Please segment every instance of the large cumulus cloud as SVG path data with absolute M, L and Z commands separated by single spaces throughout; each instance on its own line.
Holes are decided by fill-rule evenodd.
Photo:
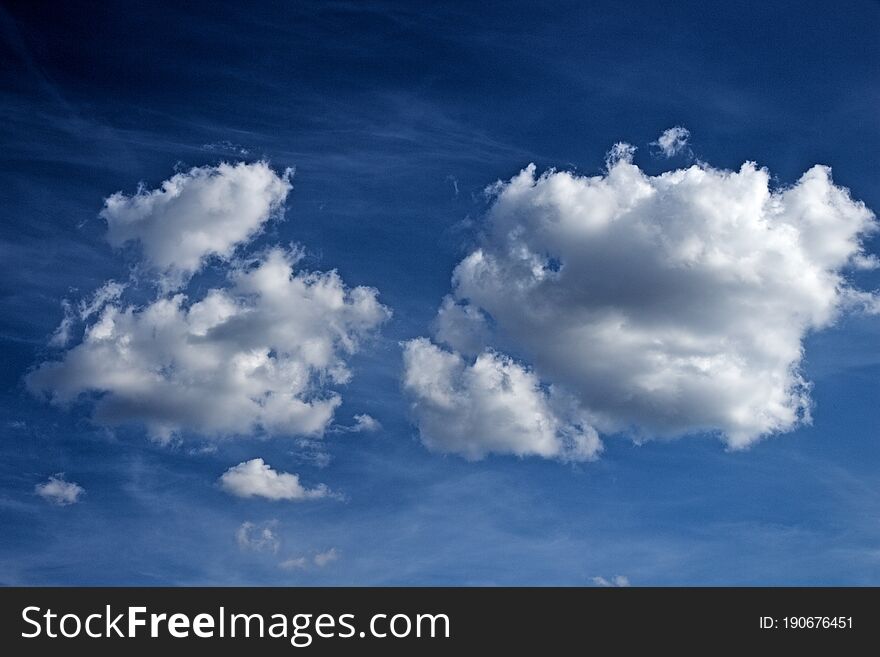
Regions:
M 225 283 L 193 299 L 182 292 L 160 292 L 153 300 L 141 305 L 126 303 L 116 287 L 113 294 L 97 294 L 80 318 L 86 321 L 81 341 L 52 360 L 41 364 L 27 376 L 28 387 L 62 405 L 84 398 L 94 401 L 96 421 L 109 425 L 131 422 L 143 423 L 153 437 L 163 442 L 185 431 L 211 437 L 250 434 L 319 436 L 324 432 L 341 400 L 331 386 L 346 383 L 351 375 L 345 361 L 389 315 L 372 287 L 347 288 L 336 272 L 310 272 L 299 268 L 300 255 L 296 250 L 274 247 L 252 256 L 232 260 L 227 266 Z M 239 216 L 245 224 L 251 222 L 254 202 L 247 194 L 228 194 L 216 230 L 224 232 L 231 217 Z M 165 241 L 183 240 L 193 224 L 188 214 L 180 222 L 164 223 Z M 201 175 L 211 179 L 224 175 L 222 166 Z M 250 165 L 262 177 L 265 164 Z M 275 186 L 288 184 L 275 173 Z M 146 215 L 141 221 L 151 224 L 159 220 Z M 195 204 L 190 210 L 197 214 L 205 209 Z M 154 192 L 140 192 L 147 198 Z M 202 229 L 212 231 L 209 222 Z
M 531 364 L 540 379 L 574 395 L 592 427 L 604 433 L 624 431 L 640 439 L 715 432 L 732 448 L 742 448 L 769 434 L 788 431 L 810 418 L 810 385 L 800 372 L 805 334 L 829 326 L 848 306 L 877 307 L 876 296 L 851 288 L 844 275 L 847 268 L 874 265 L 862 248 L 862 239 L 876 228 L 874 214 L 832 181 L 830 168 L 814 165 L 791 187 L 772 189 L 769 171 L 747 162 L 737 171 L 718 170 L 702 164 L 649 177 L 632 162 L 633 148 L 620 145 L 613 149 L 606 175 L 586 177 L 555 170 L 538 175 L 534 164 L 490 190 L 494 196 L 483 241 L 454 271 L 452 297 L 443 302 L 437 322 L 437 339 L 454 351 L 444 357 L 458 359 L 470 353 L 470 368 L 506 349 Z M 472 456 L 494 441 L 489 432 L 468 427 L 454 440 L 436 421 L 436 405 L 428 392 L 444 385 L 448 376 L 425 369 L 409 358 L 405 380 L 426 379 L 419 387 L 407 385 L 424 442 L 433 448 Z M 407 349 L 424 349 L 423 343 L 410 343 Z M 528 453 L 521 445 L 508 452 Z M 542 442 L 536 433 L 534 454 Z

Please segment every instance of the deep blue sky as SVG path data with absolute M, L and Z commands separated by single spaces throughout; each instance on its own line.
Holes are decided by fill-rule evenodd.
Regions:
M 673 124 L 690 128 L 694 155 L 720 168 L 754 160 L 789 185 L 815 162 L 833 166 L 835 180 L 876 211 L 879 206 L 880 5 L 872 2 L 698 2 L 663 3 L 268 3 L 6 3 L 0 14 L 0 382 L 0 584 L 590 584 L 594 576 L 626 575 L 633 584 L 880 584 L 880 320 L 854 317 L 806 341 L 806 374 L 814 383 L 814 425 L 730 454 L 712 437 L 643 444 L 610 438 L 600 461 L 575 466 L 537 459 L 494 457 L 476 463 L 429 453 L 418 441 L 400 390 L 400 341 L 425 334 L 455 265 L 473 244 L 486 204 L 482 188 L 530 163 L 598 174 L 611 144 L 622 139 L 641 147 L 635 161 L 650 173 L 671 165 L 650 158 L 646 145 Z M 60 410 L 30 396 L 21 378 L 46 355 L 46 341 L 62 317 L 61 299 L 83 297 L 108 278 L 124 279 L 131 263 L 107 244 L 98 214 L 107 195 L 145 183 L 154 188 L 178 169 L 238 158 L 240 147 L 280 168 L 297 167 L 286 219 L 261 240 L 304 244 L 310 268 L 337 268 L 347 283 L 376 286 L 395 314 L 376 343 L 353 359 L 354 381 L 344 388 L 340 419 L 366 411 L 385 426 L 380 434 L 327 437 L 331 463 L 320 469 L 289 440 L 237 439 L 206 456 L 155 444 L 137 426 L 109 431 L 91 424 L 87 405 Z M 255 457 L 346 493 L 346 499 L 294 504 L 232 499 L 217 488 L 216 478 L 231 465 Z M 285 554 L 308 554 L 336 547 L 341 559 L 325 567 L 290 573 L 277 569 L 277 556 L 238 549 L 236 527 L 275 519 Z M 35 496 L 34 486 L 59 471 L 87 489 L 82 503 L 59 509 Z M 877 274 L 861 274 L 862 288 L 877 288 Z

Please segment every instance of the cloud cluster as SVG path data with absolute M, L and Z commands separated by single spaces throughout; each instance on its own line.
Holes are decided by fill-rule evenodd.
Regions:
M 227 282 L 192 300 L 185 293 L 162 293 L 144 306 L 127 305 L 120 300 L 121 285 L 109 283 L 80 307 L 79 318 L 87 323 L 80 343 L 29 373 L 26 383 L 33 392 L 49 396 L 55 403 L 68 404 L 85 396 L 94 399 L 96 420 L 106 426 L 135 421 L 144 424 L 153 438 L 164 442 L 187 430 L 210 438 L 246 434 L 322 436 L 341 400 L 328 386 L 346 383 L 351 376 L 345 361 L 391 313 L 378 300 L 375 288 L 347 288 L 336 272 L 311 272 L 298 269 L 299 252 L 275 247 L 248 259 L 238 258 L 227 264 Z M 112 207 L 133 203 L 152 258 L 167 270 L 190 272 L 206 253 L 226 256 L 237 238 L 249 236 L 289 184 L 261 163 L 250 165 L 222 165 L 213 171 L 177 175 L 155 192 L 143 192 Z M 195 226 L 206 233 L 218 233 L 181 253 L 165 246 L 185 243 Z M 241 218 L 236 230 L 227 231 L 232 217 Z M 183 197 L 184 208 L 168 209 Z M 65 342 L 72 328 L 69 323 L 64 326 Z M 146 212 L 153 206 L 159 217 Z
M 748 162 L 737 171 L 718 170 L 702 164 L 649 177 L 632 162 L 633 150 L 618 146 L 609 157 L 607 174 L 588 177 L 552 170 L 538 176 L 533 164 L 507 182 L 495 184 L 485 239 L 453 272 L 453 296 L 440 307 L 436 336 L 453 351 L 445 351 L 423 339 L 407 343 L 403 386 L 410 393 L 423 441 L 430 447 L 476 458 L 491 451 L 559 457 L 549 429 L 567 426 L 568 417 L 537 401 L 544 390 L 564 389 L 578 401 L 582 431 L 625 432 L 639 439 L 715 432 L 732 448 L 742 448 L 769 434 L 788 431 L 810 418 L 810 386 L 800 372 L 805 334 L 829 326 L 846 308 L 876 308 L 877 295 L 853 289 L 844 275 L 847 268 L 873 266 L 877 261 L 864 253 L 861 241 L 877 227 L 873 213 L 832 182 L 830 168 L 814 165 L 793 186 L 772 190 L 768 171 Z M 516 354 L 535 367 L 530 374 L 485 344 Z M 490 408 L 498 413 L 494 420 L 481 425 L 474 416 L 486 418 Z
M 77 503 L 86 490 L 77 483 L 66 481 L 64 473 L 59 473 L 49 478 L 46 482 L 36 485 L 35 489 L 35 493 L 48 502 L 58 506 L 68 506 Z
M 259 497 L 274 501 L 302 501 L 324 498 L 334 495 L 323 483 L 309 490 L 301 484 L 298 475 L 274 470 L 259 457 L 229 468 L 220 478 L 219 483 L 226 492 L 239 497 L 248 498 Z
M 101 216 L 108 224 L 108 239 L 113 246 L 121 246 L 129 242 L 138 242 L 147 265 L 155 270 L 166 289 L 175 289 L 202 267 L 206 258 L 212 256 L 229 261 L 237 246 L 252 239 L 275 213 L 279 211 L 291 187 L 289 170 L 279 177 L 265 161 L 253 163 L 221 164 L 215 167 L 207 166 L 174 175 L 157 189 L 149 190 L 141 188 L 130 197 L 119 191 L 107 198 Z

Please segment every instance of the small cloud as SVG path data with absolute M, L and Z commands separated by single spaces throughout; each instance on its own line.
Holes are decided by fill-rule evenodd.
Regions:
M 313 560 L 316 566 L 323 567 L 339 558 L 339 553 L 335 548 L 331 548 L 328 550 L 314 555 Z
M 340 553 L 336 548 L 331 548 L 323 552 L 316 553 L 310 558 L 303 556 L 292 557 L 279 563 L 279 568 L 286 570 L 307 570 L 312 564 L 321 569 L 330 563 L 339 559 Z
M 631 585 L 629 580 L 626 576 L 618 575 L 613 577 L 609 580 L 604 577 L 600 576 L 593 577 L 592 580 L 595 586 L 602 587 L 630 587 Z
M 880 315 L 880 296 L 875 292 L 866 292 L 859 290 L 850 289 L 843 292 L 841 296 L 841 307 L 855 314 L 868 315 Z
M 854 268 L 860 270 L 872 270 L 880 268 L 880 260 L 876 255 L 872 254 L 858 253 L 851 258 L 851 263 Z
M 308 566 L 308 561 L 305 557 L 297 557 L 288 559 L 279 563 L 279 568 L 286 570 L 305 570 Z
M 380 422 L 368 414 L 358 414 L 353 416 L 354 424 L 350 426 L 346 426 L 338 425 L 334 427 L 332 431 L 336 433 L 372 433 L 380 430 L 382 426 Z
M 275 530 L 277 526 L 277 521 L 274 520 L 258 525 L 251 522 L 245 522 L 236 530 L 236 540 L 241 550 L 245 551 L 247 550 L 261 552 L 265 551 L 275 554 L 280 547 L 281 542 Z
M 298 439 L 296 442 L 297 449 L 289 453 L 297 463 L 321 469 L 326 468 L 332 461 L 332 456 L 326 451 L 324 442 L 323 440 L 303 439 Z M 339 428 L 334 426 L 329 431 L 335 433 L 339 433 Z
M 679 126 L 675 126 L 664 131 L 656 141 L 650 143 L 650 146 L 655 147 L 664 157 L 670 158 L 687 149 L 688 142 L 690 135 L 689 129 Z
M 354 416 L 355 424 L 352 430 L 355 432 L 374 432 L 381 429 L 381 424 L 374 418 L 366 414 L 359 414 Z
M 59 473 L 50 477 L 46 483 L 38 484 L 35 488 L 35 493 L 48 502 L 58 506 L 67 506 L 77 503 L 85 491 L 78 483 L 66 481 L 64 473 Z
M 383 427 L 378 420 L 367 414 L 358 414 L 354 416 L 355 423 L 353 426 L 346 428 L 347 431 L 355 433 L 366 432 L 371 433 L 379 430 Z
M 216 444 L 210 443 L 205 443 L 200 445 L 192 447 L 187 450 L 187 454 L 191 456 L 197 456 L 215 454 L 218 452 L 218 448 Z
M 220 477 L 221 487 L 230 494 L 243 498 L 260 497 L 272 500 L 299 501 L 334 496 L 323 483 L 312 489 L 303 488 L 297 474 L 275 471 L 259 457 L 230 468 Z

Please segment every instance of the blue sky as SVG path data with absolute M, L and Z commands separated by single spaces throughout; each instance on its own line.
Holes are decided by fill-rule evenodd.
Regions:
M 875 211 L 880 206 L 877 119 L 880 10 L 876 3 L 556 3 L 422 4 L 266 2 L 257 7 L 212 3 L 139 7 L 16 5 L 0 11 L 3 50 L 0 92 L 1 285 L 0 290 L 0 584 L 584 585 L 621 575 L 635 585 L 880 585 L 879 319 L 866 313 L 843 313 L 832 326 L 805 334 L 803 376 L 812 383 L 813 421 L 731 452 L 715 434 L 634 443 L 627 431 L 600 432 L 605 451 L 594 461 L 493 454 L 475 462 L 423 446 L 412 398 L 402 390 L 401 342 L 428 335 L 456 265 L 484 241 L 492 199 L 483 190 L 497 180 L 508 180 L 529 164 L 592 176 L 604 175 L 608 149 L 621 140 L 638 147 L 633 160 L 649 176 L 700 162 L 735 171 L 747 160 L 769 169 L 772 187 L 789 188 L 815 163 L 832 167 L 834 180 Z M 31 394 L 24 382 L 29 371 L 61 356 L 47 344 L 63 317 L 62 299 L 76 305 L 109 279 L 126 282 L 139 260 L 131 248 L 113 249 L 100 213 L 109 194 L 156 188 L 177 172 L 229 162 L 267 160 L 276 172 L 295 167 L 283 220 L 273 218 L 245 250 L 299 243 L 306 270 L 336 270 L 347 286 L 373 286 L 393 316 L 347 360 L 353 379 L 340 387 L 335 423 L 349 427 L 355 414 L 369 414 L 383 426 L 377 432 L 333 432 L 305 444 L 297 436 L 246 434 L 220 440 L 183 430 L 170 445 L 151 440 L 142 424 L 102 425 L 85 398 L 63 408 Z M 218 481 L 224 471 L 256 457 L 312 487 L 322 482 L 340 495 L 295 502 L 231 496 Z M 85 490 L 74 505 L 51 504 L 35 488 L 59 472 Z M 649 144 L 672 125 L 691 131 L 687 149 L 667 161 Z M 187 290 L 195 299 L 223 279 L 225 267 L 214 263 L 195 275 Z M 844 272 L 854 288 L 871 291 L 880 285 L 877 269 Z M 127 290 L 129 304 L 145 304 L 155 293 L 141 281 Z M 511 339 L 492 345 L 528 362 L 529 346 Z M 878 253 L 877 241 L 866 238 L 866 253 Z

